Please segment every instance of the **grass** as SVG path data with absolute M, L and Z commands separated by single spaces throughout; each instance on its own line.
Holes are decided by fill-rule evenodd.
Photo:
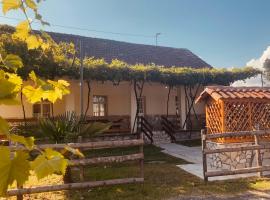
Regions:
M 195 140 L 192 140 L 180 141 L 176 143 L 179 144 L 190 147 L 201 146 L 201 139 L 193 139 Z
M 200 179 L 182 170 L 175 165 L 187 163 L 186 161 L 163 154 L 159 148 L 150 145 L 144 147 L 145 159 L 145 164 L 144 168 L 145 176 L 145 182 L 142 184 L 130 184 L 115 186 L 108 186 L 85 190 L 45 193 L 41 194 L 31 195 L 31 199 L 41 199 L 45 200 L 54 199 L 61 199 L 80 200 L 84 199 L 107 200 L 136 200 L 140 199 L 147 200 L 157 200 L 166 199 L 173 197 L 191 195 L 205 196 L 210 195 L 231 195 L 243 193 L 249 190 L 258 190 L 262 191 L 269 190 L 270 186 L 270 179 L 257 179 L 253 178 L 223 181 L 210 182 L 206 184 Z M 103 180 L 115 178 L 135 177 L 139 177 L 139 165 L 137 161 L 123 164 L 103 165 L 92 166 L 85 169 L 85 180 L 88 181 Z M 118 155 L 138 152 L 138 147 L 136 148 L 127 148 L 90 151 L 86 152 L 87 157 Z M 55 175 L 37 182 L 39 185 L 60 183 L 61 181 L 58 176 Z M 36 185 L 37 180 L 31 179 L 28 183 L 28 185 Z M 77 171 L 73 171 L 73 177 L 76 181 L 79 176 Z

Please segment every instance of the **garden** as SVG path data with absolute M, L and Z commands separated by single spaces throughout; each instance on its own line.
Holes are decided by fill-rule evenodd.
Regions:
M 0 148 L 0 196 L 5 198 L 30 199 L 133 199 L 166 199 L 185 196 L 225 196 L 254 191 L 263 191 L 268 190 L 270 183 L 268 178 L 258 179 L 254 178 L 211 182 L 206 183 L 202 180 L 180 169 L 177 165 L 187 163 L 186 161 L 163 154 L 161 148 L 151 145 L 144 145 L 142 134 L 138 130 L 138 138 L 118 141 L 91 141 L 92 137 L 97 137 L 110 128 L 111 123 L 85 123 L 85 115 L 78 115 L 72 111 L 64 114 L 45 119 L 41 119 L 33 126 L 25 120 L 15 128 L 0 116 L 0 136 L 3 142 Z M 19 23 L 16 28 L 2 27 L 0 45 L 0 105 L 20 105 L 24 113 L 23 95 L 31 104 L 45 100 L 54 103 L 62 100 L 65 95 L 69 94 L 69 83 L 62 79 L 56 80 L 60 77 L 71 77 L 77 80 L 80 76 L 79 67 L 84 64 L 84 80 L 89 84 L 90 80 L 111 81 L 116 84 L 122 81 L 130 81 L 136 88 L 139 81 L 143 85 L 144 81 L 153 82 L 158 82 L 171 87 L 181 84 L 202 85 L 217 83 L 227 85 L 237 80 L 248 78 L 260 73 L 257 69 L 247 68 L 233 70 L 217 69 L 194 69 L 183 67 L 165 68 L 161 66 L 150 65 L 146 66 L 141 64 L 131 65 L 115 59 L 110 64 L 102 59 L 89 58 L 79 59 L 77 50 L 73 44 L 61 43 L 56 43 L 46 32 L 33 30 L 30 16 L 43 25 L 50 25 L 42 18 L 38 8 L 40 1 L 26 0 L 2 0 L 2 10 L 4 14 L 12 10 L 23 13 L 25 20 Z M 186 145 L 198 145 L 197 141 Z

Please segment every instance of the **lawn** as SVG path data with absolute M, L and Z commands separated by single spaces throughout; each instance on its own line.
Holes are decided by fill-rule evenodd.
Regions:
M 186 161 L 172 157 L 162 153 L 160 148 L 149 145 L 144 147 L 145 157 L 145 164 L 144 168 L 145 172 L 145 182 L 142 184 L 130 184 L 124 185 L 103 187 L 85 190 L 47 193 L 31 195 L 31 199 L 61 199 L 80 200 L 84 199 L 107 200 L 136 200 L 140 199 L 151 200 L 167 199 L 171 197 L 191 195 L 205 196 L 210 195 L 232 195 L 245 192 L 249 190 L 260 190 L 264 191 L 268 189 L 270 185 L 270 179 L 257 179 L 253 178 L 224 181 L 210 182 L 206 184 L 198 178 L 180 169 L 175 165 L 187 163 Z M 133 163 L 92 166 L 86 169 L 85 170 L 85 179 L 91 181 L 115 178 L 134 177 L 139 176 L 139 168 L 138 162 Z M 129 153 L 137 152 L 139 148 L 126 148 L 124 149 L 119 149 L 101 150 L 89 151 L 85 153 L 88 157 L 112 155 L 119 155 Z M 38 184 L 51 184 L 61 182 L 61 178 L 55 175 L 51 177 L 38 182 Z M 74 170 L 73 175 L 74 180 L 78 179 L 78 172 Z M 33 178 L 28 184 L 34 184 L 38 181 Z

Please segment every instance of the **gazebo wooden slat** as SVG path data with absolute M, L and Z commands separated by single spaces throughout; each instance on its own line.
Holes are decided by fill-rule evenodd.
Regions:
M 250 131 L 258 129 L 262 130 L 270 128 L 270 87 L 239 87 L 217 86 L 209 86 L 202 92 L 196 102 L 204 100 L 206 101 L 206 125 L 208 134 L 214 134 L 228 132 Z M 216 141 L 221 142 L 234 142 L 253 141 L 253 137 L 245 136 L 247 137 L 228 138 L 224 138 L 216 139 Z M 270 139 L 269 134 L 263 138 L 266 139 Z

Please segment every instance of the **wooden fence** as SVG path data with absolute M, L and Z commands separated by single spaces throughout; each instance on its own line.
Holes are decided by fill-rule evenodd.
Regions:
M 70 160 L 70 166 L 78 166 L 80 170 L 80 182 L 64 184 L 52 185 L 36 186 L 31 186 L 31 188 L 23 188 L 11 189 L 7 191 L 7 196 L 17 196 L 17 199 L 22 199 L 23 194 L 29 194 L 47 192 L 66 190 L 81 189 L 97 187 L 102 186 L 123 184 L 132 183 L 142 183 L 144 180 L 144 159 L 143 146 L 144 142 L 141 135 L 139 139 L 112 141 L 91 142 L 81 143 L 55 144 L 46 144 L 38 145 L 38 148 L 44 149 L 46 148 L 61 149 L 66 147 L 67 145 L 73 148 L 77 148 L 81 150 L 101 149 L 125 147 L 139 146 L 138 153 L 128 154 L 129 155 L 112 156 L 89 158 L 87 158 Z M 83 182 L 83 167 L 88 165 L 110 163 L 120 163 L 128 161 L 134 161 L 139 160 L 140 172 L 139 177 L 126 178 L 120 179 L 116 179 L 97 181 L 93 181 Z M 10 146 L 11 149 L 24 149 L 24 147 L 16 147 Z
M 204 181 L 208 181 L 209 177 L 221 176 L 241 174 L 252 173 L 258 172 L 258 176 L 262 176 L 263 171 L 270 171 L 270 165 L 263 166 L 262 162 L 262 158 L 261 151 L 262 150 L 270 149 L 270 144 L 269 140 L 264 140 L 269 138 L 270 134 L 270 130 L 243 131 L 241 132 L 232 132 L 212 134 L 206 134 L 205 130 L 201 130 L 202 147 L 202 151 L 203 171 Z M 256 166 L 252 166 L 248 168 L 244 168 L 229 170 L 214 170 L 208 171 L 207 166 L 207 155 L 212 154 L 220 153 L 235 152 L 241 151 L 255 151 L 256 157 Z M 246 137 L 254 137 L 254 141 L 251 146 L 231 147 L 220 148 L 214 149 L 207 149 L 207 141 L 214 141 L 221 138 L 244 138 Z M 269 141 L 261 145 L 260 140 Z

